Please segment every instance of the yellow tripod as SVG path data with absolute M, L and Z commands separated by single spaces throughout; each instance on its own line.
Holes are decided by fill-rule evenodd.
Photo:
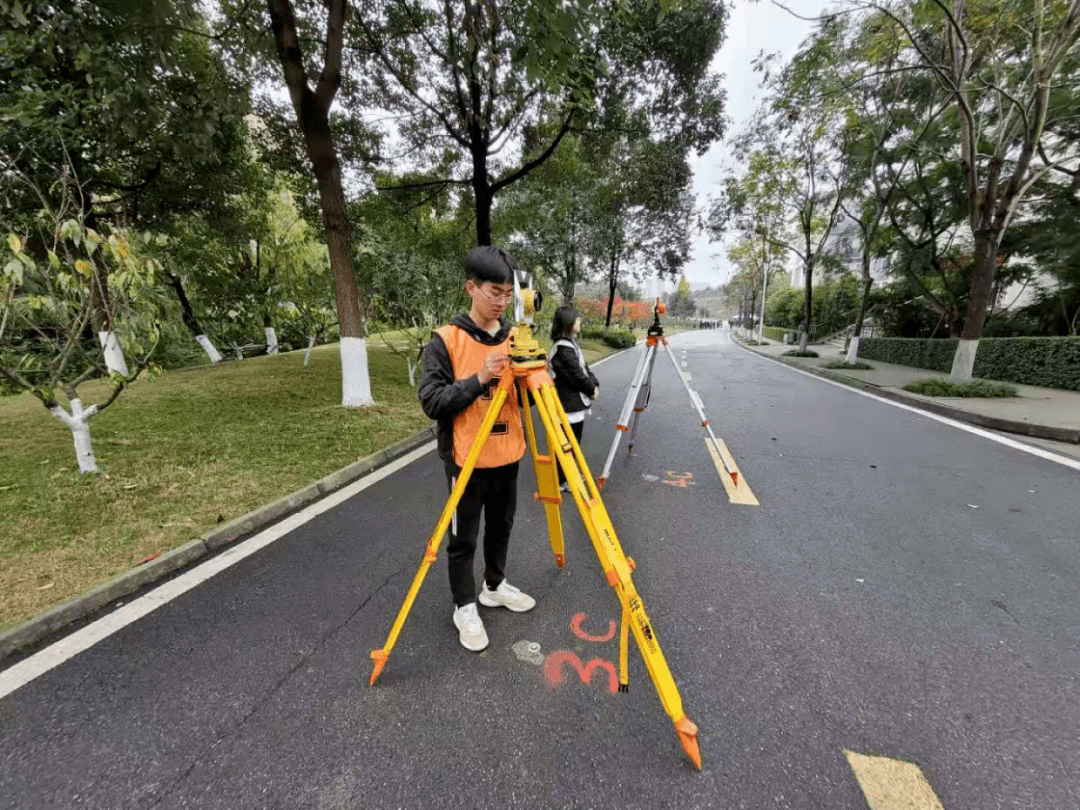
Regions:
M 658 643 L 655 632 L 632 581 L 633 560 L 625 556 L 603 502 L 547 372 L 546 356 L 532 337 L 530 325 L 519 323 L 517 332 L 511 339 L 511 368 L 500 379 L 482 424 L 451 494 L 428 541 L 425 554 L 383 648 L 370 653 L 375 665 L 369 683 L 373 686 L 384 667 L 460 501 L 481 450 L 512 387 L 518 385 L 519 402 L 523 404 L 525 426 L 539 490 L 534 499 L 544 503 L 550 542 L 559 568 L 566 564 L 559 505 L 563 502 L 558 485 L 556 463 L 563 469 L 573 497 L 608 581 L 622 604 L 622 623 L 620 637 L 620 693 L 628 690 L 628 634 L 631 630 L 664 708 L 671 718 L 686 754 L 698 769 L 702 768 L 696 725 L 684 714 L 681 698 Z M 546 437 L 548 455 L 540 454 L 526 394 L 531 393 Z

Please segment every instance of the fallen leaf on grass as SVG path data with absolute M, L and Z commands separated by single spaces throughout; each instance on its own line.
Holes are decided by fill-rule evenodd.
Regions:
M 38 586 L 36 590 L 42 591 L 53 587 L 55 584 L 53 581 L 42 586 Z
M 155 559 L 160 556 L 162 552 L 158 551 L 151 554 L 146 557 L 140 561 L 137 565 L 142 565 L 151 561 Z
M 124 490 L 132 490 L 136 488 L 137 486 L 136 484 L 133 484 L 129 485 L 125 485 L 121 488 Z

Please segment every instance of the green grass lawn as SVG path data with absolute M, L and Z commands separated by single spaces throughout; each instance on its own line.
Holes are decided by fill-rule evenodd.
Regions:
M 373 339 L 368 343 L 374 407 L 363 409 L 340 408 L 341 372 L 337 345 L 315 348 L 308 368 L 302 367 L 303 351 L 167 372 L 152 381 L 140 380 L 89 425 L 101 476 L 79 476 L 70 432 L 29 395 L 0 398 L 0 562 L 0 628 L 11 626 L 157 554 L 187 543 L 214 526 L 300 488 L 429 424 L 408 381 L 406 362 Z M 106 385 L 90 382 L 79 389 L 84 405 L 105 400 Z M 596 340 L 582 343 L 590 362 L 614 351 Z

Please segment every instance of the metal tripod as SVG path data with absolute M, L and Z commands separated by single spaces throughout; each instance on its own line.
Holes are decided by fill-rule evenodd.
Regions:
M 658 301 L 654 307 L 654 323 L 648 328 L 645 352 L 640 359 L 634 374 L 629 391 L 618 420 L 616 433 L 598 482 L 602 489 L 609 476 L 623 433 L 629 430 L 628 455 L 632 453 L 639 417 L 648 405 L 651 393 L 653 368 L 659 347 L 663 347 L 699 416 L 702 425 L 706 430 L 727 475 L 731 478 L 734 485 L 738 487 L 738 470 L 728 460 L 726 451 L 715 435 L 704 412 L 700 398 L 690 387 L 665 337 L 659 317 L 667 308 Z

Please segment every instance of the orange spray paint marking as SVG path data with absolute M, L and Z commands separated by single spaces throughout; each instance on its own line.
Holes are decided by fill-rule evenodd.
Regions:
M 689 472 L 683 473 L 677 473 L 674 471 L 669 470 L 665 472 L 668 479 L 663 482 L 667 485 L 685 488 L 696 485 L 696 483 L 693 479 L 693 474 Z
M 587 664 L 583 664 L 577 654 L 569 650 L 557 650 L 546 656 L 544 662 L 544 677 L 549 686 L 554 688 L 562 685 L 564 681 L 564 665 L 569 665 L 573 667 L 582 682 L 586 684 L 590 683 L 593 673 L 599 670 L 607 673 L 608 679 L 608 691 L 614 695 L 618 689 L 618 677 L 614 666 L 611 662 L 600 659 L 592 659 Z
M 616 624 L 614 620 L 609 620 L 609 628 L 607 634 L 603 636 L 596 636 L 585 632 L 581 627 L 582 622 L 588 617 L 584 612 L 575 614 L 571 621 L 571 628 L 576 636 L 586 641 L 595 642 L 605 642 L 610 640 L 614 637 L 616 630 Z

